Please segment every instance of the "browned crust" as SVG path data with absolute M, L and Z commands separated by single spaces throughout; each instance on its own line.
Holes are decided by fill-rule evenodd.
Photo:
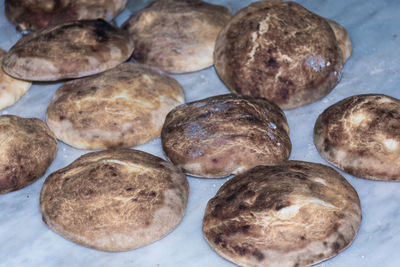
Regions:
M 40 81 L 48 81 L 70 78 L 76 78 L 95 74 L 117 66 L 128 59 L 132 53 L 133 49 L 133 42 L 125 32 L 101 19 L 95 20 L 82 20 L 53 26 L 49 26 L 29 35 L 22 37 L 10 50 L 3 59 L 3 69 L 10 75 L 20 79 Z
M 115 68 L 95 76 L 67 82 L 56 91 L 54 98 L 48 107 L 46 114 L 46 122 L 60 140 L 72 146 L 83 149 L 91 149 L 121 147 L 129 147 L 142 144 L 160 136 L 162 126 L 168 112 L 185 101 L 183 89 L 175 79 L 138 64 L 128 62 L 120 65 Z
M 57 154 L 57 142 L 55 136 L 41 120 L 36 118 L 23 118 L 12 115 L 1 115 L 0 120 L 0 193 L 5 193 L 19 189 L 28 185 L 34 182 L 43 176 Z
M 352 51 L 352 43 L 349 35 L 345 28 L 341 25 L 335 21 L 328 19 L 326 19 L 329 24 L 331 27 L 334 33 L 343 57 L 343 62 L 344 64 L 351 55 Z
M 177 107 L 169 113 L 163 127 L 161 137 L 163 149 L 167 157 L 176 165 L 183 169 L 186 174 L 208 178 L 217 178 L 239 173 L 258 165 L 272 165 L 288 159 L 291 149 L 291 143 L 289 137 L 289 130 L 285 115 L 278 106 L 264 99 L 230 94 L 216 96 L 193 102 Z
M 399 134 L 400 126 L 400 101 L 389 96 L 378 94 L 368 94 L 366 95 L 358 95 L 349 97 L 327 108 L 318 118 L 314 127 L 314 142 L 317 149 L 322 156 L 328 161 L 337 167 L 355 176 L 375 180 L 396 181 L 400 181 L 400 138 Z
M 100 250 L 113 251 L 119 251 L 128 250 L 143 246 L 162 238 L 176 227 L 182 218 L 186 208 L 189 188 L 187 180 L 184 174 L 172 164 L 150 154 L 144 152 L 128 149 L 120 149 L 89 153 L 79 158 L 68 166 L 51 174 L 46 180 L 43 186 L 40 197 L 40 207 L 43 217 L 43 221 L 53 230 L 68 239 L 79 244 Z
M 182 73 L 196 71 L 213 65 L 213 54 L 216 37 L 221 29 L 228 21 L 232 14 L 226 7 L 211 4 L 198 0 L 164 0 L 157 1 L 135 14 L 122 25 L 122 28 L 128 31 L 135 43 L 135 50 L 132 57 L 139 62 L 159 68 L 172 73 Z
M 343 59 L 333 31 L 325 19 L 307 10 L 297 3 L 276 1 L 264 1 L 253 3 L 239 11 L 235 15 L 219 34 L 216 43 L 214 56 L 215 68 L 221 79 L 232 92 L 266 98 L 276 103 L 283 109 L 289 109 L 308 104 L 321 98 L 330 92 L 339 80 L 342 69 Z
M 361 220 L 361 211 L 360 202 L 356 191 L 342 176 L 331 168 L 320 164 L 296 161 L 289 161 L 281 165 L 273 166 L 259 166 L 226 182 L 212 199 L 208 202 L 203 221 L 203 232 L 206 240 L 214 250 L 227 259 L 241 266 L 302 266 L 314 264 L 334 256 L 348 246 L 354 238 L 359 228 Z
M 101 18 L 107 20 L 111 20 L 125 8 L 127 0 L 5 0 L 4 6 L 5 8 L 5 14 L 10 22 L 16 25 L 18 31 L 30 30 L 34 31 L 47 26 L 69 22 L 77 20 Z
M 14 104 L 28 91 L 31 86 L 31 82 L 16 79 L 8 75 L 3 71 L 0 66 L 0 110 L 5 108 Z M 1 63 L 6 53 L 6 50 L 0 49 L 0 61 Z

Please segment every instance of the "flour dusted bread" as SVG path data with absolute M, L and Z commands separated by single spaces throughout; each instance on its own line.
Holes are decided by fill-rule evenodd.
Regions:
M 169 113 L 163 127 L 161 137 L 163 149 L 167 157 L 176 165 L 183 169 L 186 174 L 208 178 L 217 178 L 240 173 L 258 165 L 273 165 L 288 159 L 291 149 L 291 143 L 289 137 L 289 128 L 284 114 L 278 106 L 264 99 L 230 94 L 216 96 L 193 102 L 177 107 Z
M 0 193 L 5 193 L 19 189 L 28 185 L 34 182 L 43 176 L 49 166 L 55 157 L 57 152 L 57 142 L 55 136 L 48 128 L 45 123 L 39 119 L 33 118 L 23 118 L 12 115 L 1 115 L 0 120 Z
M 44 222 L 53 230 L 68 239 L 82 245 L 101 250 L 110 251 L 121 251 L 128 250 L 143 246 L 162 238 L 177 226 L 183 217 L 187 203 L 189 189 L 187 180 L 184 174 L 172 164 L 145 152 L 127 149 L 120 149 L 89 153 L 79 158 L 68 166 L 51 174 L 46 180 L 43 186 L 40 197 L 40 207 Z
M 184 95 L 183 90 L 177 81 L 170 77 L 142 65 L 126 62 L 113 69 L 95 76 L 67 82 L 56 91 L 54 98 L 48 107 L 46 115 L 46 122 L 60 140 L 74 147 L 84 149 L 90 149 L 118 147 L 129 147 L 139 145 L 158 137 L 167 114 L 170 110 L 184 102 Z
M 4 6 L 5 8 L 5 14 L 10 22 L 17 25 L 17 30 L 21 31 L 28 30 L 36 30 L 46 26 L 78 20 L 103 18 L 101 19 L 110 20 L 118 14 L 125 7 L 127 0 L 5 0 Z
M 136 47 L 132 57 L 139 62 L 156 67 L 168 72 L 175 73 L 182 73 L 195 71 L 203 69 L 213 65 L 213 54 L 215 41 L 219 32 L 228 21 L 231 16 L 230 9 L 198 0 L 158 0 L 132 16 L 129 20 L 122 25 L 122 28 L 128 31 L 130 35 L 134 40 Z
M 280 165 L 272 166 L 259 166 L 233 178 L 225 183 L 207 205 L 203 221 L 203 231 L 205 239 L 215 251 L 225 258 L 241 266 L 306 266 L 314 264 L 334 256 L 348 246 L 355 237 L 361 223 L 361 211 L 359 197 L 353 187 L 338 173 L 331 168 L 320 164 L 296 161 L 289 161 Z
M 96 20 L 84 20 L 51 26 L 46 27 L 32 34 L 22 37 L 10 50 L 5 56 L 3 60 L 3 68 L 5 72 L 14 77 L 26 80 L 41 81 L 50 81 L 71 78 L 76 78 L 95 74 L 117 66 L 128 59 L 131 55 L 134 47 L 131 39 L 127 36 L 125 32 L 101 19 Z
M 400 138 L 399 134 L 400 126 L 400 100 L 385 95 L 375 94 L 369 94 L 367 95 L 357 95 L 349 97 L 327 108 L 318 118 L 314 127 L 314 142 L 317 149 L 322 156 L 329 162 L 341 169 L 355 176 L 375 180 L 396 181 L 400 181 Z
M 277 103 L 282 109 L 289 109 L 308 104 L 321 98 L 330 92 L 338 82 L 342 73 L 343 58 L 334 33 L 327 21 L 323 18 L 307 10 L 296 2 L 268 1 L 255 2 L 237 12 L 219 34 L 216 43 L 214 56 L 215 68 L 220 78 L 230 90 L 242 94 L 263 97 Z
M 0 68 L 0 110 L 12 105 L 16 103 L 27 91 L 31 87 L 31 83 L 27 81 L 16 79 L 12 77 L 7 74 Z M 7 51 L 0 49 L 0 63 Z

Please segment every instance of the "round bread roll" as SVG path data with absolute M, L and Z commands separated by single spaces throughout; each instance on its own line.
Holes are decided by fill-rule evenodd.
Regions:
M 320 164 L 297 161 L 289 161 L 281 165 L 273 166 L 259 166 L 226 182 L 208 203 L 203 220 L 203 231 L 205 239 L 214 250 L 223 257 L 241 266 L 309 266 L 334 256 L 347 247 L 355 237 L 361 222 L 361 210 L 359 197 L 353 187 L 338 173 L 331 168 Z
M 43 176 L 57 154 L 57 141 L 54 135 L 49 129 L 44 122 L 36 118 L 23 118 L 12 115 L 1 115 L 0 120 L 0 193 L 5 193 L 19 189 L 28 185 L 34 182 Z
M 101 19 L 111 20 L 119 13 L 123 10 L 126 5 L 127 0 L 5 0 L 4 6 L 5 8 L 5 14 L 9 21 L 17 26 L 18 31 L 30 30 L 34 31 L 43 27 L 50 25 L 58 24 L 78 20 L 103 18 Z
M 66 83 L 57 90 L 54 97 L 47 110 L 46 119 L 48 125 L 60 140 L 74 147 L 82 149 L 89 149 L 121 147 L 129 147 L 142 144 L 160 136 L 162 126 L 166 116 L 171 109 L 185 102 L 183 90 L 177 81 L 170 77 L 138 64 L 127 62 L 99 75 L 71 81 Z
M 344 64 L 351 55 L 352 51 L 352 43 L 350 37 L 348 33 L 344 27 L 338 23 L 332 20 L 328 19 L 326 19 L 330 26 L 334 32 L 337 41 L 343 57 L 343 62 Z
M 35 33 L 22 37 L 10 50 L 3 59 L 3 68 L 5 72 L 14 77 L 26 80 L 41 81 L 51 81 L 69 78 L 76 78 L 95 74 L 114 67 L 125 61 L 131 56 L 134 46 L 132 41 L 125 32 L 101 19 L 95 20 L 85 20 L 72 22 L 43 28 Z
M 162 146 L 166 156 L 177 166 L 189 175 L 210 178 L 216 178 L 225 177 L 231 174 L 238 174 L 258 165 L 273 165 L 288 159 L 291 149 L 291 142 L 289 138 L 289 130 L 285 115 L 278 106 L 264 99 L 230 94 L 216 96 L 182 105 L 171 111 L 166 118 L 161 135 Z
M 31 86 L 31 82 L 16 79 L 8 75 L 3 71 L 0 66 L 0 110 L 5 108 L 14 104 L 28 91 Z M 0 48 L 0 63 L 3 58 L 6 53 L 7 52 Z
M 284 2 L 273 0 L 253 3 L 237 12 L 217 37 L 214 56 L 215 68 L 219 76 L 231 91 L 242 94 L 265 98 L 276 103 L 283 109 L 290 109 L 308 104 L 321 98 L 330 92 L 340 79 L 342 70 L 343 58 L 333 31 L 325 19 L 307 10 L 295 2 Z
M 121 251 L 133 249 L 146 245 L 162 238 L 174 229 L 182 219 L 187 205 L 189 187 L 185 175 L 176 167 L 160 158 L 144 152 L 127 149 L 120 149 L 89 153 L 79 158 L 68 166 L 51 174 L 46 180 L 43 186 L 40 197 L 40 208 L 43 216 L 43 220 L 51 229 L 68 239 L 79 244 L 100 250 L 111 251 Z
M 382 180 L 389 181 L 393 180 L 400 181 L 400 138 L 399 134 L 400 126 L 400 100 L 385 95 L 375 94 L 370 94 L 366 95 L 358 95 L 347 98 L 327 108 L 318 118 L 315 124 L 314 131 L 314 142 L 317 149 L 322 156 L 329 162 L 340 169 L 355 176 L 375 180 Z
M 198 0 L 159 0 L 134 15 L 123 24 L 122 28 L 128 31 L 135 43 L 135 50 L 132 57 L 139 62 L 156 67 L 171 73 L 182 73 L 196 71 L 209 67 L 213 65 L 213 53 L 216 39 L 219 32 L 229 20 L 232 14 L 226 7 L 211 4 Z

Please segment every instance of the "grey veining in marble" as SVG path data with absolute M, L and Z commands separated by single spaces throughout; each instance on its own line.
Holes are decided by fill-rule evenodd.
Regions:
M 131 251 L 119 253 L 110 253 L 98 251 L 77 245 L 65 239 L 52 231 L 42 222 L 39 207 L 39 194 L 45 178 L 48 174 L 68 164 L 87 151 L 74 149 L 60 142 L 58 156 L 43 178 L 31 185 L 16 192 L 0 195 L 0 266 L 159 266 L 163 267 L 188 266 L 198 267 L 209 266 L 235 266 L 216 254 L 203 239 L 201 231 L 202 216 L 207 202 L 227 179 L 207 179 L 189 178 L 190 194 L 187 211 L 180 225 L 170 234 L 161 240 L 147 246 Z M 293 147 L 290 158 L 327 164 L 318 154 L 313 144 L 312 133 L 314 123 L 318 115 L 330 105 L 348 96 L 364 93 L 381 93 L 400 98 L 400 2 L 396 0 L 298 0 L 305 7 L 323 16 L 336 20 L 346 27 L 353 41 L 353 54 L 345 65 L 342 80 L 330 94 L 321 100 L 306 106 L 285 112 L 289 122 Z M 360 197 L 363 211 L 363 220 L 358 234 L 352 245 L 337 256 L 317 266 L 400 266 L 400 182 L 377 182 L 360 179 L 341 172 L 356 189 Z M 184 88 L 187 101 L 191 101 L 214 95 L 228 92 L 215 73 L 213 67 L 199 72 L 174 76 Z M 46 108 L 59 84 L 43 84 L 34 85 L 18 103 L 0 112 L 0 114 L 14 114 L 25 117 L 37 117 L 44 120 Z M 0 1 L 0 48 L 8 49 L 21 37 L 4 17 L 4 0 Z M 133 12 L 141 8 L 149 1 L 141 0 L 134 0 L 129 2 L 130 11 L 126 9 L 116 20 L 119 25 Z M 252 2 L 248 0 L 214 0 L 210 2 L 226 5 L 234 12 Z M 163 157 L 159 138 L 137 148 Z

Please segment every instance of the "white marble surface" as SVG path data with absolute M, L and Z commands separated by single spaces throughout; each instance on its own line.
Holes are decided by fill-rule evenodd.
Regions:
M 188 207 L 184 218 L 176 230 L 161 240 L 147 246 L 132 251 L 120 253 L 110 253 L 98 251 L 77 245 L 65 239 L 52 231 L 42 222 L 39 207 L 39 194 L 45 177 L 52 172 L 67 165 L 86 151 L 74 149 L 60 142 L 58 155 L 43 178 L 31 185 L 16 192 L 0 195 L 0 266 L 177 266 L 235 266 L 216 254 L 203 239 L 201 231 L 201 222 L 206 203 L 227 179 L 211 179 L 207 180 L 189 177 L 190 193 Z M 321 100 L 307 106 L 285 112 L 289 122 L 293 147 L 290 159 L 326 163 L 317 153 L 312 140 L 312 129 L 317 116 L 330 105 L 348 96 L 364 93 L 383 93 L 400 98 L 400 0 L 303 0 L 299 2 L 307 8 L 321 15 L 338 21 L 348 29 L 353 42 L 353 54 L 345 65 L 342 80 L 330 94 Z M 400 266 L 400 182 L 377 182 L 360 179 L 341 172 L 356 189 L 360 197 L 363 211 L 363 220 L 358 234 L 352 245 L 336 257 L 322 263 L 317 266 Z M 17 104 L 0 112 L 0 114 L 14 114 L 25 117 L 37 117 L 44 120 L 46 108 L 59 84 L 35 84 Z M 216 75 L 213 67 L 196 73 L 173 76 L 183 85 L 188 102 L 209 96 L 229 92 Z M 4 0 L 0 1 L 0 48 L 9 49 L 20 37 L 11 24 L 6 21 L 4 14 Z M 137 148 L 162 157 L 160 140 L 158 139 Z M 214 0 L 209 2 L 224 4 L 234 12 L 252 1 Z M 142 7 L 146 1 L 136 0 L 128 3 L 132 11 Z M 126 9 L 116 21 L 121 24 L 131 12 Z

